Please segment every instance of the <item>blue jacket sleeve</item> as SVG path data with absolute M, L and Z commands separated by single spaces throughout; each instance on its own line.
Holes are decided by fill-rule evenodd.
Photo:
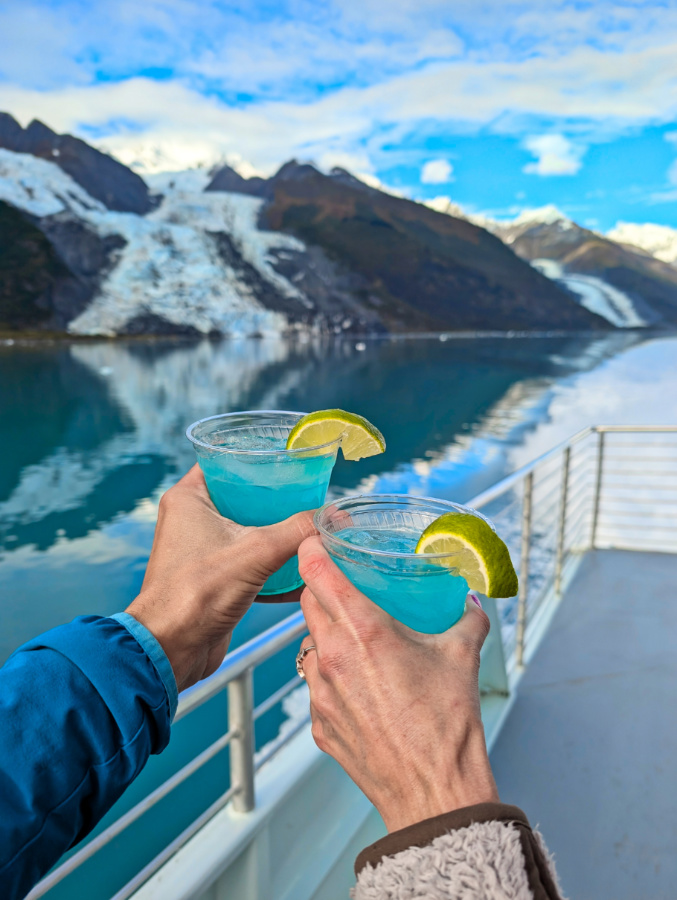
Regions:
M 85 616 L 50 631 L 20 647 L 0 670 L 0 879 L 3 900 L 19 900 L 49 870 L 59 857 L 92 829 L 143 768 L 150 754 L 162 752 L 169 740 L 171 719 L 176 706 L 176 688 L 167 658 L 154 638 L 135 620 L 123 614 L 115 618 Z

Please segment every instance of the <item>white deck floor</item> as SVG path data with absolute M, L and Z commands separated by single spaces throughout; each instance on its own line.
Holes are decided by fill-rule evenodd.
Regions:
M 490 755 L 502 800 L 522 807 L 534 825 L 538 825 L 554 855 L 563 889 L 572 900 L 673 900 L 677 895 L 677 556 L 608 550 L 587 553 L 520 685 L 515 703 Z

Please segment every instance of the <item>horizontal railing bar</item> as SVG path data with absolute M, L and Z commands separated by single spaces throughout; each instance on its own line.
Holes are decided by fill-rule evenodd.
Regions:
M 534 481 L 534 490 L 541 487 L 551 479 L 558 476 L 561 477 L 561 469 L 558 464 L 559 460 L 554 460 L 554 467 L 544 474 L 539 474 L 537 469 L 535 472 L 539 479 Z
M 677 426 L 626 426 L 627 425 L 611 426 L 597 425 L 593 427 L 597 432 L 616 433 L 677 433 Z
M 583 532 L 590 527 L 591 514 L 588 514 L 569 524 L 567 524 L 566 538 L 568 544 L 574 544 L 580 537 Z
M 677 511 L 677 500 L 668 498 L 658 497 L 639 498 L 635 499 L 611 497 L 604 497 L 604 505 L 622 504 L 626 507 L 628 504 L 645 505 L 664 505 L 673 506 Z
M 534 491 L 533 504 L 538 503 L 542 504 L 544 501 L 548 500 L 554 496 L 559 499 L 561 495 L 561 483 L 558 482 L 546 491 L 540 494 L 537 493 L 536 487 L 534 487 Z
M 677 441 L 668 443 L 662 442 L 652 442 L 648 443 L 636 442 L 611 443 L 610 447 L 611 455 L 619 458 L 625 456 L 624 450 L 640 451 L 626 454 L 634 459 L 651 459 L 651 452 L 667 450 L 677 450 Z
M 312 720 L 309 713 L 297 721 L 293 727 L 286 731 L 270 743 L 267 747 L 263 748 L 257 756 L 254 768 L 256 772 L 266 763 L 294 736 Z
M 36 885 L 25 900 L 36 900 L 74 871 L 166 796 L 225 748 L 233 738 L 233 732 L 229 731 L 213 743 L 119 818 Z
M 257 665 L 269 658 L 306 632 L 307 628 L 302 612 L 298 611 L 234 650 L 227 657 L 215 673 L 182 693 L 180 699 L 175 721 L 177 721 L 221 691 L 228 683 L 240 675 L 247 669 Z
M 605 466 L 604 475 L 615 475 L 628 476 L 636 478 L 649 474 L 653 477 L 669 477 L 673 478 L 677 476 L 677 468 L 671 471 L 657 471 L 652 468 L 642 470 L 611 467 Z M 675 462 L 677 465 L 677 458 Z
M 593 427 L 586 427 L 571 438 L 562 442 L 554 448 L 507 476 L 496 484 L 477 495 L 468 503 L 469 506 L 477 508 L 485 505 L 492 500 L 500 496 L 508 490 L 519 483 L 538 466 L 547 460 L 561 454 L 567 446 L 572 446 L 596 431 Z
M 534 504 L 533 516 L 534 520 L 538 519 L 541 520 L 546 519 L 553 514 L 558 512 L 560 505 L 560 500 L 558 495 L 549 504 L 545 506 L 542 504 Z
M 126 900 L 137 890 L 179 850 L 218 812 L 225 807 L 239 790 L 239 785 L 232 786 L 146 866 L 129 882 L 110 899 L 113 900 Z
M 590 499 L 589 505 L 587 500 L 583 501 L 574 512 L 573 515 L 568 515 L 567 520 L 567 534 L 571 533 L 575 528 L 579 527 L 587 526 L 592 518 L 592 504 Z
M 577 540 L 583 531 L 588 529 L 591 523 L 591 512 L 582 515 L 577 519 L 568 524 L 566 534 L 567 542 L 573 543 L 576 538 Z
M 612 452 L 620 448 L 612 448 L 608 455 L 605 453 L 605 457 L 611 462 L 631 462 L 633 461 L 642 462 L 643 464 L 659 462 L 664 463 L 677 463 L 677 443 L 675 446 L 675 454 L 670 456 L 651 456 L 647 454 L 638 455 L 636 454 L 622 454 Z
M 663 484 L 659 485 L 647 484 L 628 485 L 627 482 L 622 483 L 610 482 L 605 478 L 603 487 L 605 492 L 612 489 L 615 491 L 622 490 L 629 490 L 635 494 L 639 491 L 657 491 L 661 492 L 666 491 L 677 491 L 677 485 Z
M 586 492 L 591 494 L 594 483 L 593 472 L 589 472 L 584 475 L 578 475 L 570 479 L 571 494 L 576 494 L 580 492 Z
M 572 487 L 569 493 L 567 501 L 567 508 L 569 508 L 582 497 L 592 500 L 592 478 L 589 484 L 585 485 L 581 485 L 579 484 Z
M 567 502 L 567 519 L 570 518 L 572 510 L 578 511 L 581 507 L 587 503 L 592 504 L 592 498 L 589 492 L 581 492 L 576 494 L 573 498 Z
M 296 675 L 255 708 L 253 712 L 253 719 L 256 721 L 271 709 L 296 687 L 298 687 L 303 683 L 299 676 Z
M 616 530 L 627 529 L 632 529 L 631 523 L 618 522 L 614 519 L 614 524 L 603 526 L 600 522 L 600 527 L 608 534 Z M 659 532 L 665 531 L 675 537 L 675 541 L 677 544 L 677 531 L 674 525 L 651 525 L 647 530 L 654 532 L 658 531 Z

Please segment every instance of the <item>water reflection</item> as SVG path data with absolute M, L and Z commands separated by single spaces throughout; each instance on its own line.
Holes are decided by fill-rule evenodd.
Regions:
M 338 406 L 360 412 L 378 424 L 387 435 L 387 453 L 355 464 L 339 461 L 332 482 L 337 493 L 365 489 L 413 492 L 465 500 L 506 471 L 506 447 L 546 414 L 549 386 L 572 373 L 590 368 L 638 339 L 623 333 L 599 338 L 435 340 L 431 339 L 380 341 L 363 344 L 275 339 L 214 342 L 140 341 L 0 347 L 0 418 L 3 423 L 2 465 L 0 469 L 0 590 L 4 595 L 0 659 L 34 633 L 82 612 L 111 613 L 123 607 L 138 589 L 152 536 L 157 500 L 163 490 L 193 463 L 193 452 L 183 433 L 190 421 L 220 411 L 254 408 L 316 409 Z

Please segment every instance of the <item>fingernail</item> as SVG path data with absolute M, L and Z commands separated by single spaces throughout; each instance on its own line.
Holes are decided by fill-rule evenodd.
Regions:
M 482 605 L 479 599 L 476 595 L 471 593 L 470 596 L 471 598 L 480 609 L 482 609 Z

